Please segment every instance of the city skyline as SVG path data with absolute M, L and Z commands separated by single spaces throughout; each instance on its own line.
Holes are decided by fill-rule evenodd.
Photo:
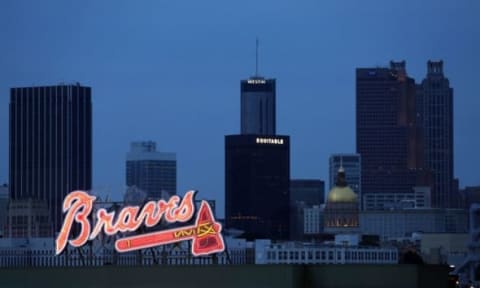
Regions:
M 178 156 L 178 191 L 180 195 L 190 188 L 199 189 L 202 197 L 220 200 L 218 207 L 223 207 L 223 136 L 238 132 L 240 118 L 238 81 L 252 75 L 254 70 L 254 36 L 259 36 L 261 45 L 260 74 L 277 79 L 277 133 L 291 135 L 292 142 L 291 177 L 328 179 L 328 158 L 331 153 L 355 153 L 354 72 L 356 67 L 379 65 L 387 66 L 389 61 L 407 60 L 409 75 L 416 79 L 422 79 L 426 76 L 425 63 L 430 59 L 444 61 L 446 74 L 455 90 L 454 106 L 455 144 L 455 170 L 461 186 L 476 185 L 480 180 L 475 174 L 476 150 L 480 141 L 474 133 L 474 124 L 479 121 L 475 111 L 479 99 L 475 97 L 475 68 L 479 62 L 473 53 L 478 47 L 478 40 L 473 37 L 478 30 L 473 23 L 473 4 L 465 4 L 458 10 L 438 6 L 440 16 L 450 13 L 461 16 L 456 23 L 449 22 L 447 33 L 436 34 L 447 22 L 422 23 L 435 41 L 429 45 L 425 39 L 410 48 L 400 43 L 399 48 L 382 45 L 359 44 L 359 51 L 345 52 L 342 47 L 362 37 L 370 38 L 363 31 L 358 37 L 352 20 L 344 25 L 350 40 L 342 40 L 331 34 L 326 34 L 326 41 L 312 40 L 287 29 L 285 38 L 268 34 L 280 20 L 273 14 L 267 17 L 272 22 L 257 31 L 252 29 L 261 19 L 246 27 L 251 33 L 241 33 L 238 40 L 229 34 L 242 31 L 219 14 L 215 17 L 228 23 L 226 30 L 217 29 L 207 21 L 193 17 L 203 28 L 214 27 L 211 43 L 193 35 L 197 30 L 189 31 L 185 38 L 164 32 L 162 40 L 150 42 L 149 34 L 166 24 L 154 12 L 166 16 L 161 8 L 154 5 L 145 20 L 136 15 L 147 10 L 145 6 L 135 7 L 133 20 L 122 23 L 112 14 L 113 23 L 121 23 L 119 30 L 108 24 L 96 33 L 94 29 L 95 22 L 79 25 L 60 16 L 52 18 L 38 28 L 31 27 L 25 19 L 31 17 L 38 20 L 49 14 L 48 7 L 39 7 L 40 16 L 29 15 L 14 21 L 14 15 L 2 15 L 2 26 L 6 27 L 18 22 L 17 28 L 7 28 L 6 37 L 19 33 L 25 36 L 6 43 L 0 58 L 7 68 L 0 73 L 0 102 L 0 134 L 0 182 L 8 182 L 8 139 L 8 88 L 13 87 L 37 85 L 54 85 L 66 79 L 74 79 L 92 88 L 94 126 L 93 149 L 93 189 L 109 186 L 109 194 L 118 200 L 124 192 L 123 160 L 130 141 L 151 139 L 157 142 L 160 150 L 176 152 Z M 111 43 L 99 45 L 85 54 L 81 53 L 82 49 L 63 45 L 59 41 L 52 49 L 48 43 L 53 37 L 44 31 L 49 29 L 61 39 L 71 41 L 75 39 L 72 34 L 62 33 L 53 25 L 66 21 L 71 30 L 79 32 L 80 39 L 97 39 L 104 32 Z M 307 30 L 321 35 L 322 29 L 314 25 L 335 19 L 325 14 L 318 21 L 312 12 L 303 20 L 293 17 L 308 9 L 310 4 L 294 8 L 282 3 L 277 9 L 283 13 L 291 8 L 290 21 L 296 29 L 310 23 Z M 132 37 L 142 45 L 122 45 L 121 29 L 132 32 L 144 28 L 147 32 Z M 24 55 L 20 48 L 31 42 L 29 38 L 38 37 L 39 51 Z M 360 8 L 360 16 L 389 14 L 380 8 L 370 11 L 368 6 Z M 96 20 L 104 4 L 95 4 L 92 15 L 82 15 L 90 20 Z M 20 13 L 22 4 L 1 3 L 9 8 L 0 10 Z M 341 10 L 343 6 L 327 7 L 346 17 L 350 13 Z M 119 4 L 114 10 L 125 14 L 129 7 Z M 400 17 L 413 11 L 397 7 Z M 407 23 L 400 31 L 405 34 L 414 24 Z M 418 39 L 423 33 L 413 31 L 411 40 Z M 192 79 L 185 87 L 179 87 L 185 77 Z M 460 47 L 447 43 L 459 37 Z M 421 17 L 414 13 L 412 21 L 418 25 Z M 365 19 L 369 28 L 377 29 L 371 20 Z M 429 8 L 427 4 L 418 4 L 422 12 Z M 268 8 L 260 4 L 255 15 Z M 124 115 L 132 113 L 137 116 L 123 120 Z M 208 63 L 213 64 L 206 72 L 201 69 Z M 393 36 L 379 29 L 384 38 Z M 223 34 L 221 44 L 213 39 Z M 146 49 L 147 58 L 137 55 Z M 67 65 L 66 57 L 71 59 L 73 65 Z M 165 52 L 155 58 L 157 50 Z M 192 29 L 191 24 L 179 30 Z M 155 66 L 146 63 L 153 58 Z M 69 4 L 62 4 L 60 8 L 67 9 Z M 79 65 L 82 59 L 89 65 Z M 194 48 L 185 48 L 195 43 Z M 50 47 L 54 52 L 45 52 Z M 208 164 L 210 169 L 201 169 Z

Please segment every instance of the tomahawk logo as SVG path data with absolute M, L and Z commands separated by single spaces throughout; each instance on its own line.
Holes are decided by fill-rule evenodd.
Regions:
M 182 199 L 178 196 L 173 196 L 167 201 L 163 200 L 146 202 L 143 206 L 127 206 L 122 208 L 117 215 L 102 208 L 97 211 L 94 221 L 90 222 L 91 215 L 96 197 L 82 191 L 74 191 L 65 197 L 63 205 L 63 211 L 66 215 L 62 228 L 56 240 L 56 255 L 60 254 L 65 248 L 68 242 L 71 246 L 80 247 L 96 237 L 102 232 L 108 235 L 114 235 L 118 233 L 135 231 L 143 225 L 147 227 L 152 227 L 158 224 L 162 219 L 169 223 L 184 223 L 192 219 L 195 213 L 194 197 L 195 191 L 188 191 Z M 224 251 L 225 247 L 221 233 L 222 227 L 214 218 L 208 202 L 202 201 L 194 224 L 177 228 L 153 232 L 121 238 L 115 242 L 115 247 L 118 252 L 126 252 L 189 240 L 192 241 L 191 251 L 194 256 L 206 255 Z M 81 225 L 80 233 L 73 239 L 68 239 L 74 222 Z

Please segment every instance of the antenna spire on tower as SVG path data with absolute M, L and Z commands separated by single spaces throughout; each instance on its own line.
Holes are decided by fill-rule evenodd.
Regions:
M 257 36 L 256 41 L 256 61 L 255 76 L 259 77 L 258 76 L 258 55 L 259 41 Z
M 343 165 L 343 156 L 340 156 L 340 166 L 338 172 L 343 172 L 341 173 L 345 172 Z

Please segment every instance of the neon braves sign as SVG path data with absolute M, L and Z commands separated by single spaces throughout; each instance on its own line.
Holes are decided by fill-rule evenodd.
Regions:
M 178 196 L 173 196 L 167 201 L 163 200 L 146 202 L 143 206 L 126 206 L 121 209 L 116 217 L 116 212 L 109 212 L 103 208 L 99 209 L 95 214 L 96 218 L 93 226 L 89 219 L 91 215 L 96 197 L 82 191 L 73 191 L 65 197 L 63 205 L 63 212 L 66 213 L 64 222 L 56 241 L 56 255 L 60 254 L 66 247 L 67 243 L 75 247 L 80 247 L 97 237 L 102 231 L 108 235 L 114 235 L 118 233 L 137 231 L 141 226 L 152 227 L 158 224 L 162 219 L 169 223 L 184 223 L 192 219 L 195 212 L 194 197 L 194 191 L 188 191 L 182 199 Z M 214 218 L 208 202 L 202 201 L 194 224 L 177 228 L 124 237 L 116 240 L 115 249 L 119 252 L 126 252 L 189 240 L 192 240 L 191 251 L 194 256 L 206 255 L 224 251 L 225 247 L 221 232 L 222 226 Z M 68 239 L 74 222 L 80 224 L 81 232 L 73 239 Z

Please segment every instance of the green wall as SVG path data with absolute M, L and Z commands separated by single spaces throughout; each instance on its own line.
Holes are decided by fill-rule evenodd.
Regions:
M 96 287 L 113 287 L 118 288 L 131 287 L 147 288 L 152 287 L 184 288 L 200 287 L 265 288 L 269 287 L 280 288 L 284 287 L 295 288 L 323 287 L 327 288 L 384 287 L 394 288 L 435 287 L 441 288 L 447 286 L 448 266 L 385 265 L 257 265 L 243 265 L 239 266 L 190 266 L 120 267 L 116 266 L 73 268 L 58 268 L 0 269 L 0 287 L 79 287 L 83 288 Z

